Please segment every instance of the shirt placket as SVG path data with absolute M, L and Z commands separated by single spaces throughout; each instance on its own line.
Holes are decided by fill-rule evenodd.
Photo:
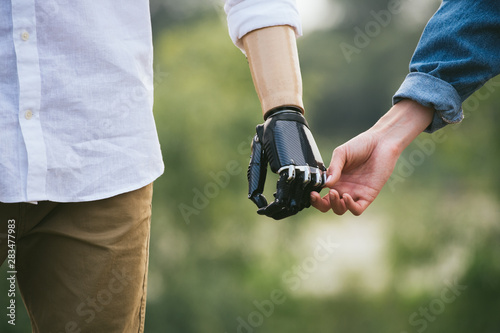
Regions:
M 19 105 L 18 114 L 20 127 L 24 142 L 27 155 L 26 201 L 40 200 L 45 197 L 45 186 L 47 167 L 46 149 L 42 131 L 40 110 L 41 98 L 41 79 L 37 41 L 35 0 L 12 0 L 12 14 L 14 46 L 17 60 L 17 68 L 19 84 Z

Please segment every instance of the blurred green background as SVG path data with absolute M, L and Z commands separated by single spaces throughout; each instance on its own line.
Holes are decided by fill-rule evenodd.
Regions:
M 295 332 L 375 333 L 450 332 L 500 332 L 500 134 L 499 130 L 500 78 L 494 79 L 463 104 L 466 118 L 462 124 L 448 127 L 434 135 L 422 134 L 403 154 L 390 181 L 377 199 L 362 216 L 324 214 L 312 209 L 280 222 L 258 216 L 253 205 L 247 198 L 246 170 L 250 152 L 249 145 L 257 123 L 262 122 L 260 108 L 245 58 L 228 37 L 225 15 L 220 1 L 200 0 L 151 0 L 155 50 L 155 114 L 166 167 L 165 173 L 155 184 L 151 241 L 146 332 L 212 333 Z M 305 35 L 298 40 L 303 79 L 306 114 L 325 161 L 329 161 L 334 148 L 370 127 L 391 105 L 391 98 L 408 72 L 408 64 L 423 27 L 440 4 L 438 0 L 399 1 L 399 13 L 386 16 L 389 0 L 300 0 Z M 18 307 L 17 325 L 14 329 L 0 320 L 0 332 L 29 332 L 26 314 Z

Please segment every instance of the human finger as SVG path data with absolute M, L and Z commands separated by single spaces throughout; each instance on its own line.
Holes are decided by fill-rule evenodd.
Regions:
M 347 208 L 343 199 L 344 198 L 340 198 L 340 195 L 336 190 L 332 189 L 328 192 L 329 197 L 330 205 L 334 213 L 338 215 L 343 215 L 347 210 Z
M 354 215 L 357 216 L 361 215 L 366 209 L 369 205 L 371 203 L 367 201 L 362 199 L 356 201 L 348 194 L 346 193 L 342 195 L 345 203 L 346 208 Z
M 346 162 L 346 155 L 344 146 L 339 146 L 333 151 L 331 161 L 329 166 L 327 170 L 327 180 L 325 184 L 326 187 L 332 188 L 336 182 L 340 179 L 341 174 Z
M 329 196 L 328 194 L 324 197 L 322 198 L 318 192 L 311 192 L 311 205 L 317 209 L 324 213 L 330 210 L 331 208 Z

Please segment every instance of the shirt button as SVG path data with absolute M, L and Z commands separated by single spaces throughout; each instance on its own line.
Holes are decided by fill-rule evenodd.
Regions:
M 28 40 L 30 36 L 28 32 L 27 31 L 23 31 L 21 34 L 21 37 L 23 41 L 27 41 Z
M 31 110 L 27 110 L 25 113 L 25 117 L 28 121 L 29 120 L 32 118 L 33 114 L 33 112 Z

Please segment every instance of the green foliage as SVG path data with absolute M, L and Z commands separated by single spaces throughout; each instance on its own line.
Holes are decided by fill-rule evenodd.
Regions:
M 220 9 L 208 1 L 165 2 L 152 13 L 155 32 L 155 115 L 166 166 L 165 173 L 155 184 L 151 241 L 146 332 L 210 333 L 215 332 L 333 332 L 337 333 L 424 332 L 499 332 L 500 220 L 500 135 L 498 130 L 499 78 L 473 95 L 464 105 L 466 116 L 464 124 L 446 127 L 433 149 L 403 180 L 392 187 L 386 186 L 373 205 L 360 217 L 325 215 L 310 209 L 280 223 L 257 216 L 254 205 L 246 198 L 246 169 L 250 152 L 249 145 L 256 125 L 262 121 L 259 105 L 244 56 L 230 41 Z M 406 23 L 408 12 L 397 17 L 348 63 L 339 45 L 344 42 L 353 44 L 355 26 L 363 28 L 372 18 L 370 11 L 387 9 L 387 1 L 339 1 L 347 11 L 340 25 L 329 30 L 310 33 L 299 40 L 307 116 L 326 162 L 334 148 L 373 124 L 391 105 L 390 98 L 407 73 L 408 63 L 423 25 Z M 18 307 L 20 324 L 14 329 L 0 321 L 0 332 L 23 332 L 29 330 L 26 314 Z M 422 148 L 414 142 L 401 157 L 408 160 L 413 152 Z M 339 244 L 330 253 L 319 245 L 331 241 Z M 432 136 L 423 133 L 418 140 L 427 142 Z M 437 2 L 425 10 L 430 15 Z M 2 278 L 0 285 L 4 291 L 7 282 Z M 269 192 L 275 178 L 269 176 Z M 406 6 L 411 9 L 415 2 L 407 1 Z
M 152 332 L 318 332 L 446 332 L 497 331 L 500 327 L 493 312 L 500 308 L 497 300 L 499 266 L 494 260 L 500 255 L 497 199 L 499 191 L 498 162 L 498 139 L 492 119 L 499 101 L 493 93 L 470 113 L 463 125 L 443 129 L 445 140 L 435 143 L 435 149 L 412 174 L 392 190 L 386 188 L 374 204 L 361 218 L 335 217 L 310 210 L 284 222 L 270 221 L 257 216 L 251 203 L 245 198 L 246 188 L 245 172 L 249 153 L 248 145 L 256 124 L 261 122 L 260 110 L 244 56 L 231 43 L 225 30 L 225 22 L 215 15 L 165 30 L 155 41 L 157 71 L 165 74 L 165 81 L 157 83 L 155 112 L 166 163 L 166 174 L 157 182 L 155 189 L 147 331 Z M 422 26 L 404 29 L 404 17 L 397 18 L 348 64 L 338 44 L 354 39 L 353 26 L 363 26 L 370 17 L 362 16 L 331 31 L 318 31 L 299 40 L 305 99 L 309 119 L 326 161 L 334 147 L 368 127 L 390 107 L 390 98 L 406 74 L 409 60 Z M 376 239 L 382 244 L 373 268 L 363 268 L 362 261 L 351 269 L 331 258 L 306 271 L 319 238 L 333 237 L 341 243 L 339 252 L 331 255 L 341 261 L 350 261 L 349 244 L 355 242 L 360 250 Z M 231 160 L 235 171 L 207 204 L 193 209 L 187 221 L 180 208 L 183 204 L 194 208 L 196 193 L 205 193 L 206 186 L 227 171 Z M 440 299 L 442 293 L 448 294 L 452 284 L 467 286 L 449 304 Z M 272 291 L 283 291 L 283 303 L 270 303 Z M 344 228 L 358 230 L 343 239 Z M 374 235 L 362 237 L 363 230 L 376 230 Z M 371 286 L 381 273 L 381 282 L 374 290 Z M 407 158 L 416 145 L 411 145 L 403 156 Z M 422 134 L 421 140 L 429 139 L 428 134 Z M 427 308 L 429 319 L 422 314 Z
M 157 182 L 155 190 L 147 332 L 200 332 L 378 332 L 387 331 L 468 332 L 477 327 L 492 331 L 500 329 L 493 312 L 499 307 L 497 299 L 499 267 L 494 258 L 499 256 L 497 220 L 500 214 L 495 199 L 498 195 L 497 154 L 490 153 L 498 150 L 495 126 L 488 118 L 493 116 L 496 99 L 493 93 L 463 125 L 443 129 L 446 140 L 436 143 L 434 152 L 392 191 L 386 188 L 371 208 L 360 219 L 337 218 L 310 210 L 284 222 L 276 222 L 257 217 L 252 204 L 245 198 L 246 188 L 245 173 L 249 152 L 248 145 L 256 124 L 261 122 L 259 106 L 244 57 L 231 43 L 225 30 L 225 22 L 214 16 L 197 20 L 195 24 L 179 25 L 164 31 L 155 41 L 157 70 L 165 74 L 165 80 L 157 84 L 155 113 L 166 163 L 166 174 Z M 308 116 L 325 159 L 334 147 L 371 125 L 390 105 L 390 98 L 406 74 L 407 66 L 421 27 L 401 31 L 401 19 L 396 20 L 348 65 L 338 45 L 353 38 L 352 30 L 346 28 L 313 33 L 299 40 L 299 46 Z M 379 273 L 373 268 L 363 270 L 361 261 L 353 272 L 329 259 L 309 272 L 305 271 L 319 238 L 332 237 L 341 241 L 340 249 L 355 241 L 361 250 L 364 246 L 356 233 L 341 239 L 342 230 L 354 227 L 362 232 L 366 229 L 380 230 L 382 249 L 376 258 L 383 278 L 376 292 L 369 286 Z M 206 186 L 227 171 L 231 160 L 236 171 L 208 202 L 186 219 L 180 208 L 183 204 L 195 208 L 195 188 L 205 194 Z M 468 286 L 453 302 L 445 303 L 440 298 L 450 283 Z M 283 303 L 270 303 L 271 293 L 277 290 L 283 292 Z M 331 255 L 349 261 L 349 254 L 340 251 Z M 412 145 L 405 153 L 406 157 L 419 146 Z M 431 320 L 421 314 L 426 307 Z M 324 280 L 314 280 L 323 273 Z

